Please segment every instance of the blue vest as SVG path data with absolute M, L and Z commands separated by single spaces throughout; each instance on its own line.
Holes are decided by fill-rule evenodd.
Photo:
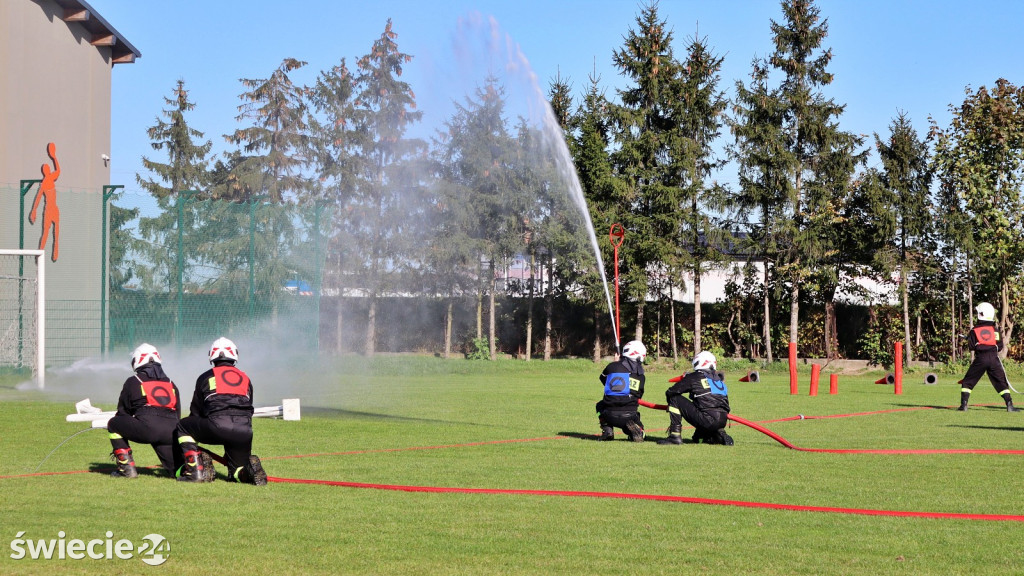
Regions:
M 709 389 L 712 395 L 724 396 L 728 396 L 727 387 L 724 380 L 717 380 L 710 376 L 705 376 L 705 387 Z
M 630 393 L 630 373 L 611 373 L 605 376 L 604 396 L 628 396 Z

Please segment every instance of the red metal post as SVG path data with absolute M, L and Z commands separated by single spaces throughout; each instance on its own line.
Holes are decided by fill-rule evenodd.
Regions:
M 809 396 L 817 396 L 818 392 L 818 388 L 821 366 L 818 364 L 812 364 L 810 385 Z
M 797 342 L 789 342 L 789 361 L 790 383 L 790 391 L 791 395 L 795 395 L 798 393 L 797 370 Z
M 609 239 L 614 249 L 614 276 L 615 298 L 615 322 L 616 344 L 620 346 L 620 330 L 619 281 L 619 268 L 618 249 L 621 245 L 624 239 L 625 231 L 622 225 L 618 223 L 614 223 L 611 227 L 609 233 Z
M 830 375 L 830 389 L 829 394 L 834 395 L 838 393 L 838 374 L 834 373 Z

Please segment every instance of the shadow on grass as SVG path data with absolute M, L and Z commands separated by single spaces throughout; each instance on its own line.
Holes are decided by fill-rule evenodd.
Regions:
M 1024 427 L 1020 426 L 991 426 L 975 425 L 951 424 L 946 426 L 948 427 L 972 429 L 987 430 L 992 430 L 1016 432 L 1024 432 Z
M 599 435 L 575 432 L 567 432 L 563 431 L 557 433 L 558 436 L 562 436 L 572 438 L 583 440 L 592 441 L 599 441 Z M 628 440 L 628 437 L 624 436 L 622 437 Z
M 88 470 L 91 473 L 109 475 L 117 468 L 114 464 L 107 462 L 94 462 L 89 465 Z M 139 476 L 145 476 L 169 478 L 169 474 L 160 467 L 136 467 Z
M 445 424 L 455 424 L 473 426 L 493 427 L 493 425 L 470 422 L 413 417 L 369 412 L 347 410 L 334 408 L 320 407 L 308 407 L 302 406 L 302 413 L 305 415 L 314 415 L 318 417 L 329 419 L 343 419 L 388 420 L 398 421 L 421 422 Z

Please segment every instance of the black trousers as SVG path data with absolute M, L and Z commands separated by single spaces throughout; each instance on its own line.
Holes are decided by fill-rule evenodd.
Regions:
M 229 477 L 234 478 L 239 468 L 247 466 L 250 459 L 253 435 L 250 415 L 215 414 L 207 418 L 191 415 L 179 421 L 177 429 L 182 453 L 198 450 L 197 443 L 223 446 L 227 463 Z M 189 436 L 194 442 L 186 441 Z
M 596 407 L 601 425 L 618 428 L 628 435 L 629 433 L 625 426 L 630 422 L 636 422 L 642 430 L 644 427 L 640 415 L 639 410 L 631 407 L 608 407 L 603 400 L 597 403 Z
M 728 413 L 722 410 L 715 410 L 701 411 L 687 398 L 681 395 L 674 395 L 667 398 L 668 410 L 670 418 L 670 431 L 681 431 L 682 419 L 695 428 L 702 431 L 716 432 L 725 427 L 728 421 Z
M 1009 384 L 1004 370 L 996 352 L 976 352 L 975 357 L 961 383 L 962 389 L 972 390 L 981 378 L 981 377 L 987 373 L 989 380 L 997 392 L 1001 394 L 1005 391 L 1009 389 Z
M 176 413 L 168 411 L 166 415 L 154 410 L 139 411 L 135 416 L 118 413 L 108 422 L 107 427 L 113 449 L 130 449 L 129 442 L 137 442 L 151 445 L 160 460 L 162 467 L 172 475 L 183 462 L 180 451 L 176 449 L 176 429 L 179 421 Z

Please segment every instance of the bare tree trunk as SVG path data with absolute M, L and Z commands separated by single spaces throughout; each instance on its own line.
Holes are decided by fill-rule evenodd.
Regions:
M 911 343 L 911 333 L 909 311 L 909 300 L 905 262 L 900 266 L 900 286 L 901 290 L 903 314 L 904 332 L 904 342 L 906 358 L 907 362 L 914 360 L 913 349 Z
M 826 311 L 825 335 L 826 339 L 826 358 L 829 360 L 838 358 L 838 343 L 837 318 L 834 299 L 831 299 L 825 303 Z
M 376 309 L 376 294 L 371 294 L 369 305 L 368 318 L 366 333 L 365 354 L 368 357 L 373 357 L 375 353 L 375 331 Z
M 661 325 L 662 308 L 663 300 L 660 294 L 660 288 L 659 291 L 659 297 L 656 304 L 656 316 L 655 335 L 653 341 L 654 346 L 653 349 L 655 359 L 660 359 Z
M 447 302 L 445 318 L 444 343 L 444 350 L 443 357 L 446 359 L 450 358 L 452 334 L 453 316 L 453 296 L 450 295 Z
M 532 339 L 533 317 L 534 295 L 535 289 L 534 274 L 535 258 L 531 252 L 530 259 L 530 271 L 529 280 L 530 284 L 528 298 L 528 310 L 526 322 L 525 360 L 530 361 L 532 357 Z
M 1012 341 L 1012 337 L 1015 325 L 1010 312 L 1010 302 L 1009 285 L 1005 280 L 1001 283 L 1000 304 L 1000 322 L 1001 326 L 1000 330 L 1004 345 L 1003 350 L 998 353 L 1000 358 L 1006 358 Z
M 336 256 L 335 285 L 337 289 L 336 304 L 335 333 L 335 351 L 338 356 L 344 351 L 343 309 L 343 292 L 340 279 L 341 277 L 341 255 L 339 251 Z
M 549 254 L 547 260 L 547 268 L 546 272 L 542 272 L 542 288 L 544 295 L 545 321 L 544 353 L 543 360 L 548 362 L 551 358 L 552 350 L 553 293 L 553 288 L 551 284 L 551 268 L 552 264 L 551 255 Z
M 478 286 L 476 316 L 476 339 L 478 340 L 483 337 L 482 326 L 483 293 L 485 288 L 485 283 L 483 263 L 481 262 L 478 267 L 480 279 Z
M 339 289 L 339 294 L 336 299 L 335 333 L 335 351 L 338 356 L 344 351 L 344 345 L 343 341 L 344 337 L 343 322 L 343 301 Z
M 670 344 L 672 352 L 673 365 L 678 365 L 678 345 L 676 337 L 676 322 L 674 304 L 674 294 L 672 285 L 670 284 L 669 290 L 670 316 Z
M 694 306 L 694 356 L 702 351 L 701 332 L 702 328 L 701 301 L 701 277 L 699 267 L 695 266 L 693 272 Z
M 770 365 L 773 361 L 773 355 L 771 337 L 770 308 L 769 281 L 768 261 L 765 261 L 764 277 L 763 324 L 763 335 L 766 352 L 766 360 Z
M 636 324 L 635 329 L 635 335 L 634 339 L 643 342 L 643 330 L 644 310 L 646 302 L 646 296 L 642 296 L 639 300 L 637 304 Z
M 596 305 L 593 309 L 593 316 L 595 329 L 593 353 L 593 362 L 598 363 L 601 361 L 602 355 L 601 332 L 600 327 L 600 314 Z
M 958 353 L 957 344 L 957 321 L 956 298 L 956 285 L 955 276 L 951 276 L 949 284 L 950 302 L 950 309 L 951 329 L 950 333 L 951 353 L 950 352 L 951 361 L 956 362 Z
M 488 328 L 489 350 L 489 359 L 492 361 L 496 360 L 496 329 L 495 312 L 496 308 L 495 301 L 495 281 L 494 276 L 495 266 L 492 258 L 488 266 L 489 276 L 489 300 L 488 304 L 489 310 L 489 324 Z

